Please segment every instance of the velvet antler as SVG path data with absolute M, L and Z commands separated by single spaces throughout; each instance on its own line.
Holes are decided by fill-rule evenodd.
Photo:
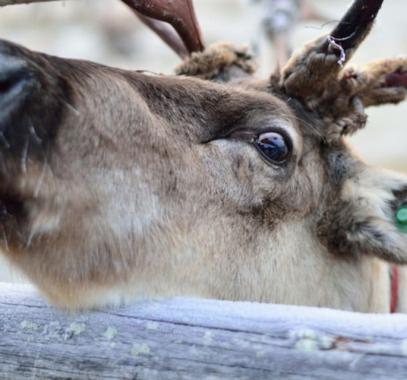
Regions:
M 287 94 L 307 100 L 316 96 L 320 97 L 322 92 L 325 90 L 328 82 L 337 77 L 343 66 L 351 57 L 356 49 L 366 37 L 370 30 L 384 0 L 356 0 L 331 34 L 323 37 L 306 46 L 304 50 L 298 54 L 293 56 L 283 70 L 281 81 L 281 85 Z
M 340 85 L 349 95 L 359 97 L 365 107 L 374 106 L 390 103 L 398 103 L 406 98 L 407 92 L 407 58 L 395 58 L 371 63 L 361 68 L 350 68 L 344 71 L 340 80 Z
M 319 114 L 323 118 L 325 128 L 324 133 L 326 140 L 332 141 L 344 135 L 352 133 L 366 125 L 367 116 L 365 112 L 365 107 L 389 103 L 397 103 L 405 99 L 407 92 L 407 58 L 402 58 L 377 62 L 360 69 L 343 68 L 368 34 L 382 5 L 383 0 L 355 0 L 348 11 L 330 35 L 321 38 L 309 44 L 298 54 L 291 58 L 278 78 L 277 90 L 300 101 L 304 107 Z

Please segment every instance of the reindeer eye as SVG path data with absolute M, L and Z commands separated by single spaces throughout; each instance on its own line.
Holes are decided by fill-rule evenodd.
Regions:
M 254 141 L 255 146 L 266 159 L 274 163 L 283 163 L 287 158 L 290 153 L 291 149 L 291 145 L 288 141 L 286 137 L 279 133 L 275 132 L 267 132 L 259 135 Z

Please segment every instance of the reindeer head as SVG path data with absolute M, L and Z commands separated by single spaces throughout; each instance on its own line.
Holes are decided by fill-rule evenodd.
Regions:
M 178 69 L 179 76 L 149 75 L 106 67 L 93 63 L 58 58 L 36 53 L 2 40 L 0 47 L 0 155 L 1 244 L 5 254 L 30 277 L 53 302 L 64 307 L 88 307 L 113 302 L 130 296 L 185 295 L 329 306 L 367 311 L 372 301 L 373 256 L 394 263 L 407 263 L 407 237 L 396 227 L 395 211 L 407 201 L 407 179 L 367 166 L 352 151 L 345 137 L 366 125 L 365 107 L 402 101 L 406 95 L 407 61 L 402 59 L 379 62 L 360 69 L 343 67 L 370 30 L 382 0 L 357 0 L 331 34 L 309 44 L 280 71 L 263 82 L 252 78 L 253 64 L 246 51 L 224 44 L 204 50 L 190 0 L 141 2 L 129 0 L 125 2 L 143 14 L 143 20 L 159 32 L 181 55 L 190 54 Z M 171 22 L 181 38 L 153 19 Z

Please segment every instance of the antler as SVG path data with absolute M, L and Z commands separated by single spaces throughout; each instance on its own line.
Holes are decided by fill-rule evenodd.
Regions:
M 227 44 L 218 44 L 205 49 L 202 40 L 200 30 L 194 10 L 192 0 L 121 0 L 126 4 L 139 16 L 142 21 L 152 29 L 179 55 L 185 59 L 175 72 L 179 75 L 185 75 L 226 82 L 244 77 L 253 73 L 255 69 L 253 58 L 245 47 L 237 47 Z M 162 21 L 169 23 L 177 31 L 178 36 L 166 25 Z
M 140 20 L 160 37 L 176 54 L 182 58 L 188 57 L 189 53 L 184 43 L 174 30 L 170 26 L 163 22 L 144 16 L 136 11 L 134 12 Z
M 179 55 L 184 58 L 193 52 L 202 51 L 204 47 L 201 36 L 200 30 L 194 10 L 192 0 L 174 0 L 170 1 L 162 0 L 121 0 L 126 4 L 138 15 L 142 22 L 148 26 L 155 32 Z M 0 6 L 55 1 L 62 1 L 60 0 L 0 0 Z M 170 24 L 174 28 L 178 35 L 168 26 L 164 23 Z
M 365 107 L 391 103 L 398 103 L 406 98 L 407 94 L 407 58 L 397 58 L 395 59 L 389 59 L 376 62 L 367 65 L 359 69 L 351 68 L 345 70 L 340 79 L 340 87 L 344 89 L 347 93 L 354 97 L 359 97 Z
M 340 45 L 341 49 L 349 52 L 352 49 L 356 48 L 365 38 L 369 32 L 384 0 L 359 0 L 355 1 L 338 25 L 331 34 L 331 40 Z
M 407 91 L 407 59 L 388 60 L 369 65 L 361 69 L 343 69 L 345 65 L 368 34 L 382 5 L 383 0 L 355 0 L 350 8 L 331 34 L 321 38 L 306 46 L 302 52 L 291 59 L 283 70 L 281 76 L 272 78 L 272 86 L 290 97 L 295 97 L 307 108 L 319 114 L 324 121 L 325 131 L 322 131 L 327 141 L 333 141 L 344 135 L 352 133 L 365 126 L 367 118 L 364 107 L 387 103 L 398 103 L 406 97 Z
M 315 96 L 320 97 L 322 92 L 326 89 L 328 83 L 332 78 L 336 78 L 344 65 L 351 57 L 356 49 L 367 36 L 381 7 L 383 0 L 355 0 L 353 4 L 334 30 L 330 35 L 316 41 L 305 47 L 302 52 L 291 59 L 283 70 L 281 82 L 281 86 L 287 94 L 301 98 L 306 100 Z
M 204 49 L 200 30 L 193 6 L 192 0 L 174 0 L 170 1 L 162 0 L 121 0 L 136 12 L 151 19 L 162 21 L 170 24 L 175 29 L 189 53 L 200 51 Z M 180 50 L 179 43 L 175 37 L 168 29 L 164 29 L 155 22 L 142 17 L 142 20 L 156 32 L 168 44 L 181 56 L 185 56 L 185 51 Z
M 201 34 L 195 13 L 192 0 L 121 0 L 132 9 L 134 13 L 180 56 L 184 61 L 177 69 L 177 74 L 195 76 L 211 80 L 216 80 L 226 82 L 242 78 L 252 74 L 256 67 L 252 56 L 245 47 L 237 47 L 227 44 L 219 44 L 204 50 Z M 0 0 L 0 6 L 10 5 L 22 3 L 31 3 L 53 1 L 62 1 L 60 0 Z

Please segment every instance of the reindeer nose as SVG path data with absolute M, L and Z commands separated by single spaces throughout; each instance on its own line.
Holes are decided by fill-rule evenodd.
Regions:
M 14 57 L 0 51 L 0 117 L 6 116 L 11 112 L 16 109 L 23 99 L 24 99 L 27 87 L 30 82 L 31 76 L 28 66 L 24 61 L 16 57 Z

